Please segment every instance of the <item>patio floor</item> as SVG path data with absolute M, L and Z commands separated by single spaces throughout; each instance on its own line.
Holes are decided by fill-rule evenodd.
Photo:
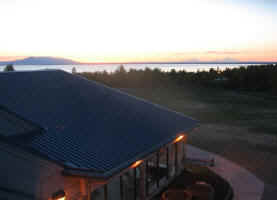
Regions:
M 236 164 L 222 157 L 212 153 L 202 150 L 191 145 L 187 145 L 187 156 L 191 158 L 208 159 L 215 158 L 215 167 L 209 167 L 209 169 L 223 178 L 228 181 L 232 188 L 234 193 L 234 197 L 233 200 L 261 200 L 264 190 L 264 183 L 253 174 L 247 170 Z
M 185 170 L 178 176 L 164 189 L 157 195 L 152 199 L 155 200 L 160 200 L 163 192 L 169 189 L 173 190 L 177 189 L 181 190 L 185 190 L 197 182 L 205 182 L 213 187 L 215 191 L 214 196 L 214 200 L 221 200 L 225 199 L 225 198 L 230 191 L 232 191 L 230 185 L 223 179 L 212 171 L 206 167 L 199 166 L 195 165 L 187 165 Z

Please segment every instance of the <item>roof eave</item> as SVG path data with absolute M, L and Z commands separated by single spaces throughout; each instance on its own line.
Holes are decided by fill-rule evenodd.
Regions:
M 108 180 L 108 179 L 124 170 L 129 168 L 135 162 L 139 160 L 143 160 L 152 153 L 153 153 L 164 146 L 165 146 L 173 142 L 176 137 L 177 136 L 181 134 L 192 132 L 195 128 L 199 127 L 199 123 L 197 123 L 196 126 L 190 128 L 186 130 L 179 132 L 161 143 L 142 153 L 141 153 L 133 158 L 108 171 L 104 172 L 99 172 L 88 169 L 79 168 L 65 167 L 63 171 L 63 175 L 68 176 L 86 177 L 95 179 L 100 180 Z

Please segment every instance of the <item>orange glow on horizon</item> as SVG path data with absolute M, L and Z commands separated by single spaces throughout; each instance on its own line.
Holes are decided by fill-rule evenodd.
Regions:
M 89 55 L 85 54 L 63 54 L 54 52 L 45 54 L 21 54 L 17 52 L 11 53 L 0 52 L 0 61 L 11 61 L 19 59 L 23 59 L 32 56 L 46 56 L 70 59 L 77 62 L 84 63 L 117 63 L 140 62 L 144 63 L 151 62 L 193 62 L 191 63 L 198 62 L 246 62 L 250 61 L 265 62 L 277 62 L 277 47 L 268 46 L 264 47 L 260 46 L 260 47 L 251 48 L 247 49 L 215 49 L 199 51 L 171 51 L 139 52 L 109 52 L 111 53 L 103 52 L 95 52 Z
M 181 52 L 165 52 L 167 51 L 159 52 L 143 52 L 125 53 L 123 52 L 118 54 L 116 53 L 104 54 L 106 53 L 101 54 L 101 53 L 89 56 L 69 56 L 65 55 L 64 57 L 80 62 L 89 63 L 97 62 L 102 63 L 117 63 L 140 62 L 193 62 L 219 62 L 223 61 L 245 62 L 249 61 L 266 62 L 277 62 L 277 48 L 276 50 L 272 48 L 268 49 L 264 49 L 260 48 L 260 50 L 249 49 L 245 50 L 236 50 L 237 53 L 233 53 L 232 51 L 224 50 L 215 51 L 214 55 L 206 51 L 200 52 L 191 52 L 187 51 Z
M 3 61 L 12 61 L 20 59 L 23 59 L 27 57 L 25 56 L 4 56 L 0 54 L 0 62 Z

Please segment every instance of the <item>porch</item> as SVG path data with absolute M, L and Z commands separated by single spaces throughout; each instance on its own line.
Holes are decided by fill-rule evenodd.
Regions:
M 183 171 L 186 157 L 186 142 L 187 138 L 186 135 L 181 135 L 183 136 L 177 138 L 171 143 L 161 148 L 156 152 L 154 152 L 144 159 L 136 162 L 129 168 L 123 171 L 116 176 L 111 179 L 105 184 L 96 186 L 97 185 L 92 185 L 92 191 L 90 199 L 93 200 L 142 200 L 151 199 L 160 192 L 177 176 Z

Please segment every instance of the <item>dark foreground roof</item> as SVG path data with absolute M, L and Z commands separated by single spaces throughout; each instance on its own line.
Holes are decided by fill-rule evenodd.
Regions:
M 179 132 L 190 132 L 197 125 L 196 121 L 177 113 L 126 94 L 118 90 L 112 89 L 98 83 L 87 80 L 79 76 L 60 71 L 48 70 L 50 71 L 14 72 L 0 73 L 0 92 L 1 94 L 0 103 L 12 111 L 24 118 L 29 120 L 45 129 L 44 134 L 36 134 L 27 140 L 17 142 L 32 151 L 44 156 L 65 166 L 77 168 L 83 170 L 88 170 L 96 176 L 109 176 L 121 169 L 125 168 L 137 159 L 150 153 L 173 140 Z

